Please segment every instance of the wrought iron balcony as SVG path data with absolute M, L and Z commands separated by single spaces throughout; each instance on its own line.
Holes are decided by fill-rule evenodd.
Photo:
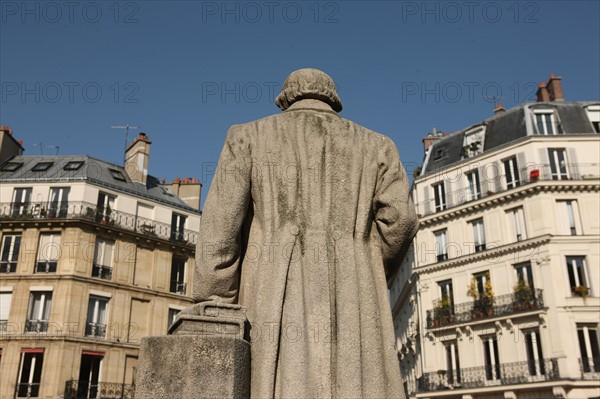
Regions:
M 36 264 L 35 269 L 35 273 L 55 273 L 57 268 L 57 261 L 53 260 L 55 261 L 37 261 Z
M 469 187 L 451 192 L 446 193 L 441 202 L 436 204 L 435 199 L 419 202 L 416 206 L 418 214 L 425 216 L 444 211 L 461 205 L 497 194 L 517 187 L 535 183 L 539 181 L 576 180 L 598 180 L 600 177 L 600 164 L 582 163 L 566 164 L 562 170 L 553 170 L 550 164 L 540 164 L 532 166 L 532 164 L 527 164 L 525 169 L 520 170 L 519 173 L 524 175 L 508 183 L 505 175 L 492 177 L 480 176 L 481 184 L 478 188 Z
M 34 397 L 38 397 L 39 393 L 40 384 L 38 383 L 18 383 L 16 389 L 16 397 L 18 398 L 22 397 L 29 398 Z
M 48 320 L 27 320 L 25 324 L 25 332 L 30 332 L 43 333 L 47 332 L 48 328 Z
M 582 378 L 588 380 L 586 379 L 596 380 L 596 381 L 600 380 L 600 357 L 596 357 L 592 358 L 581 358 L 579 359 L 581 374 L 582 372 Z
M 17 262 L 15 261 L 0 261 L 0 273 L 5 274 L 11 273 L 15 273 L 16 271 Z
M 91 337 L 104 338 L 106 334 L 106 325 L 104 324 L 94 323 L 89 321 L 86 325 L 86 336 Z
M 424 373 L 417 381 L 416 385 L 419 392 L 425 392 L 465 388 L 477 388 L 489 386 L 522 384 L 556 380 L 560 377 L 557 359 L 540 359 L 536 361 L 530 361 L 506 363 L 476 367 L 464 368 L 448 372 L 445 370 L 441 370 L 431 373 Z
M 439 301 L 434 302 L 435 308 L 427 311 L 427 328 L 436 328 L 488 318 L 513 314 L 521 312 L 543 309 L 543 305 L 542 289 L 529 289 L 524 291 L 493 297 L 494 299 L 482 298 L 469 302 L 458 304 L 452 304 L 445 306 L 440 305 Z
M 117 383 L 99 382 L 92 383 L 88 381 L 71 380 L 66 382 L 64 399 L 135 399 L 135 385 Z
M 112 267 L 96 264 L 94 262 L 92 270 L 92 277 L 95 277 L 107 280 L 111 280 L 112 278 Z
M 131 214 L 107 208 L 101 207 L 91 203 L 81 202 L 68 202 L 62 203 L 57 206 L 47 202 L 39 203 L 0 203 L 0 221 L 7 220 L 11 221 L 16 220 L 30 221 L 49 220 L 84 220 L 94 223 L 113 227 L 153 237 L 184 244 L 190 246 L 195 246 L 198 235 L 190 230 L 178 228 L 173 230 L 170 224 L 157 222 L 151 219 L 144 218 Z
M 187 284 L 176 280 L 172 280 L 170 284 L 170 292 L 176 293 L 178 294 L 185 295 L 186 293 Z

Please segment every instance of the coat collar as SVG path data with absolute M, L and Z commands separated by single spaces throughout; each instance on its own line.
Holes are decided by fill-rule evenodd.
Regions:
M 296 111 L 299 110 L 304 110 L 323 111 L 332 113 L 337 115 L 330 105 L 322 101 L 313 99 L 303 99 L 293 103 L 289 108 L 282 112 Z

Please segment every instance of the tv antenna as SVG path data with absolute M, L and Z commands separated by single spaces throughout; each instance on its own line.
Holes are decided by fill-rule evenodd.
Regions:
M 43 155 L 43 143 L 33 143 L 32 146 L 39 146 L 40 148 L 40 154 Z
M 129 129 L 141 129 L 141 126 L 134 126 L 126 124 L 127 125 L 121 125 L 111 126 L 111 128 L 116 129 L 124 129 L 125 131 L 125 135 L 124 154 L 124 165 L 126 161 L 126 157 L 125 153 L 127 149 L 128 141 L 128 135 Z
M 481 95 L 483 96 L 479 96 L 488 102 L 495 104 L 501 99 L 505 99 L 507 97 L 503 96 L 485 96 Z
M 60 146 L 54 145 L 49 145 L 45 147 L 50 148 L 51 148 L 56 150 L 56 154 L 54 155 L 58 155 L 59 153 Z

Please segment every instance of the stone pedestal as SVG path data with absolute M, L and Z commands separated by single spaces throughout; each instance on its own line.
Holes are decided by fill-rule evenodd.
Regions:
M 229 398 L 244 399 L 250 397 L 250 344 L 245 338 L 247 334 L 245 310 L 241 306 L 206 302 L 191 306 L 180 313 L 171 327 L 167 336 L 151 337 L 142 338 L 141 343 L 136 386 L 136 399 L 172 399 Z

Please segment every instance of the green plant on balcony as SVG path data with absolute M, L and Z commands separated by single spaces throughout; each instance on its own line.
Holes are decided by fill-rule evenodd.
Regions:
M 477 285 L 477 281 L 475 275 L 471 280 L 467 293 L 474 298 L 474 302 L 472 317 L 474 319 L 489 316 L 493 316 L 494 312 L 494 295 L 491 283 L 489 272 L 485 274 L 486 282 L 485 281 L 483 292 L 479 292 Z
M 579 286 L 574 287 L 573 291 L 576 295 L 580 296 L 585 300 L 589 294 L 589 289 L 587 286 L 583 285 L 579 285 Z
M 534 293 L 532 289 L 523 279 L 519 279 L 518 283 L 513 287 L 514 293 L 514 310 L 518 311 L 531 309 L 535 308 L 535 297 Z
M 452 305 L 449 297 L 445 296 L 440 299 L 437 305 L 434 309 L 434 326 L 436 327 L 446 325 L 454 322 L 454 318 L 452 310 Z

